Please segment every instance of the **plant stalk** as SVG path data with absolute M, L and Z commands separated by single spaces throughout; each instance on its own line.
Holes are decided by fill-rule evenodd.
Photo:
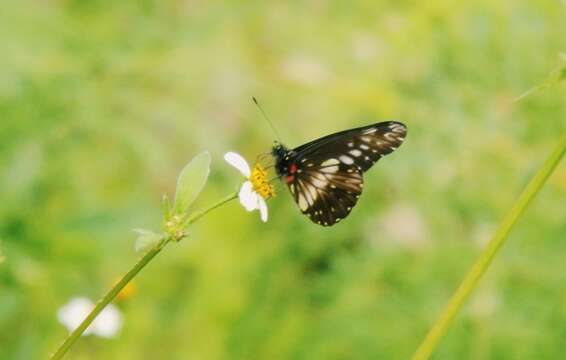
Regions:
M 558 144 L 555 149 L 548 157 L 537 173 L 526 187 L 504 219 L 496 232 L 486 247 L 471 268 L 451 298 L 440 316 L 414 354 L 411 360 L 424 360 L 428 359 L 449 327 L 453 320 L 476 287 L 479 281 L 488 268 L 507 238 L 512 228 L 553 172 L 560 162 L 566 151 L 566 134 L 563 134 Z
M 50 360 L 56 360 L 61 359 L 102 310 L 109 304 L 130 281 L 171 241 L 171 237 L 165 237 L 157 244 L 145 253 L 141 259 L 121 278 L 119 282 L 114 285 L 98 302 L 92 310 L 77 328 L 71 332 L 65 340 L 51 357 Z M 205 209 L 196 213 L 188 218 L 184 224 L 186 226 L 195 222 L 211 211 L 228 202 L 236 198 L 238 194 L 234 193 L 219 201 Z

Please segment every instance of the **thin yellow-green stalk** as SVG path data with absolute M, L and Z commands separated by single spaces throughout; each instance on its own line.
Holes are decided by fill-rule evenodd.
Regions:
M 540 190 L 548 178 L 560 162 L 566 151 L 566 134 L 564 134 L 555 150 L 549 156 L 537 173 L 526 187 L 500 225 L 497 231 L 471 268 L 466 276 L 449 301 L 442 313 L 412 357 L 413 360 L 424 360 L 428 359 L 449 327 L 452 321 L 476 287 L 482 276 L 486 271 L 508 236 L 512 228 L 518 219 L 525 211 L 530 203 Z
M 51 357 L 51 360 L 61 359 L 69 349 L 77 340 L 97 316 L 119 293 L 164 247 L 173 239 L 167 236 L 145 253 L 143 257 L 111 288 L 107 294 L 102 297 L 93 309 L 77 328 L 73 330 L 57 350 Z M 188 218 L 184 224 L 186 226 L 193 223 L 211 211 L 237 197 L 237 193 L 233 193 L 204 210 L 195 213 Z

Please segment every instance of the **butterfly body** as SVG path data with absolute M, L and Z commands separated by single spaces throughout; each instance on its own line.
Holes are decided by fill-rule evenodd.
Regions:
M 313 222 L 325 226 L 332 226 L 347 216 L 356 204 L 363 190 L 363 173 L 383 156 L 392 152 L 401 145 L 406 135 L 406 127 L 400 122 L 388 121 L 335 133 L 312 141 L 294 149 L 290 149 L 281 144 L 277 144 L 273 147 L 272 154 L 275 160 L 275 169 L 278 175 L 288 187 L 301 212 L 307 215 Z

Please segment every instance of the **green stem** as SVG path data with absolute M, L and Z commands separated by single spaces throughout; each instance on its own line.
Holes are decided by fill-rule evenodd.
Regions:
M 51 360 L 61 359 L 69 349 L 77 340 L 97 316 L 119 293 L 163 248 L 171 241 L 171 237 L 166 237 L 152 248 L 124 275 L 96 305 L 93 309 L 77 328 L 73 330 L 52 356 Z M 230 195 L 214 204 L 204 210 L 198 212 L 188 218 L 184 225 L 188 225 L 193 223 L 211 211 L 228 202 L 236 198 L 238 194 L 230 194 Z
M 470 270 L 455 292 L 437 321 L 432 327 L 427 335 L 412 357 L 413 360 L 424 360 L 428 359 L 438 344 L 440 340 L 459 311 L 477 285 L 479 281 L 504 243 L 512 228 L 518 219 L 524 212 L 530 203 L 540 190 L 548 178 L 560 162 L 566 151 L 566 133 L 561 138 L 559 144 L 549 156 L 538 172 L 526 187 L 507 215 L 502 222 L 497 231 Z
M 198 220 L 202 217 L 207 214 L 211 211 L 232 200 L 238 197 L 238 193 L 237 192 L 229 195 L 224 198 L 206 209 L 201 211 L 197 211 L 184 222 L 184 226 L 190 225 Z
M 147 252 L 134 266 L 131 270 L 127 272 L 115 286 L 98 302 L 94 308 L 82 322 L 66 339 L 56 352 L 52 355 L 51 359 L 61 359 L 68 350 L 93 321 L 96 317 L 118 294 L 163 248 L 170 240 L 169 238 L 165 238 L 158 244 Z

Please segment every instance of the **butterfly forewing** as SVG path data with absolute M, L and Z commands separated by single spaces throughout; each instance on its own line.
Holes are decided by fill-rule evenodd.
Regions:
M 287 184 L 300 210 L 314 222 L 329 227 L 347 216 L 355 205 L 362 192 L 363 186 L 363 178 L 362 174 L 383 156 L 390 153 L 400 146 L 406 135 L 406 128 L 403 124 L 396 122 L 385 122 L 340 132 L 312 141 L 293 150 L 288 150 L 280 145 L 279 151 L 274 150 L 277 171 Z

